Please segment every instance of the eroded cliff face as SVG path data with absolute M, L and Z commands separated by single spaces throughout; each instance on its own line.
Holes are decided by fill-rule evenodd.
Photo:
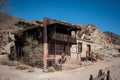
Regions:
M 14 40 L 15 42 L 14 34 L 10 31 L 12 30 L 3 30 L 1 31 L 0 32 L 0 54 L 10 54 L 10 50 L 11 52 L 10 48 L 13 46 L 15 46 Z
M 14 38 L 14 34 L 13 34 L 15 30 L 19 29 L 18 28 L 15 24 L 19 21 L 23 20 L 22 19 L 15 17 L 5 13 L 0 13 L 0 54 L 8 53 L 9 55 L 10 51 L 10 47 L 14 46 L 15 44 L 14 43 L 15 39 Z
M 108 34 L 108 32 L 105 32 L 105 33 L 100 30 L 97 26 L 89 24 L 85 24 L 81 25 L 83 24 L 79 24 L 76 26 L 81 27 L 82 30 L 78 32 L 78 37 L 83 39 L 90 40 L 94 42 L 94 51 L 92 51 L 96 54 L 99 54 L 105 56 L 111 57 L 114 56 L 118 56 L 120 54 L 119 50 L 120 48 L 119 43 L 120 45 L 119 40 L 120 42 L 120 36 L 113 34 Z

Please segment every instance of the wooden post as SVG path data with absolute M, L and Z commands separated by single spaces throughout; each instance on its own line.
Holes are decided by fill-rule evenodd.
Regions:
M 56 57 L 56 48 L 57 50 L 56 46 L 57 48 L 56 44 L 56 40 L 55 43 L 55 57 L 54 55 L 55 59 L 55 64 L 57 64 Z M 56 25 L 54 29 L 55 29 L 55 36 L 56 34 Z
M 47 36 L 47 20 L 48 19 L 44 18 L 44 24 L 43 22 L 44 28 L 44 60 L 43 58 L 44 62 L 44 70 L 42 71 L 46 72 L 47 70 L 47 63 L 48 53 L 48 49 Z
M 103 72 L 101 68 L 98 73 L 98 77 L 102 76 L 103 75 L 105 74 Z M 101 80 L 104 80 L 104 78 L 101 78 Z
M 90 76 L 89 80 L 93 80 L 93 75 L 90 75 Z
M 100 69 L 98 73 L 98 77 L 102 75 L 102 69 Z
M 56 45 L 56 40 L 54 44 L 55 46 L 55 55 L 54 53 L 55 64 L 57 64 L 56 57 L 56 48 L 57 50 Z
M 107 73 L 107 77 L 106 80 L 112 80 L 110 76 L 110 71 L 108 69 Z

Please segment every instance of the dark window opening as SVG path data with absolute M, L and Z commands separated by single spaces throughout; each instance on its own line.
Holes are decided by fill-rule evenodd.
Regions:
M 53 51 L 51 52 L 55 51 L 55 43 L 50 43 L 49 49 L 51 50 L 49 51 Z
M 63 53 L 65 52 L 65 48 L 66 46 L 65 45 L 61 45 L 60 48 L 60 52 Z
M 82 52 L 82 43 L 78 43 L 78 52 Z

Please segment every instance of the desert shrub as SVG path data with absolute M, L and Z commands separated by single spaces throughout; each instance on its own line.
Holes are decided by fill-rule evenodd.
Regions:
M 7 64 L 9 60 L 7 55 L 5 55 L 1 57 L 0 60 L 1 64 L 3 65 L 7 65 Z
M 27 64 L 34 67 L 43 67 L 43 44 L 39 44 L 37 40 L 33 40 L 33 38 L 31 37 L 27 39 L 28 45 L 27 45 L 23 47 L 24 55 L 23 61 Z
M 7 64 L 9 66 L 17 66 L 21 64 L 15 61 L 8 61 Z
M 15 54 L 12 53 L 8 54 L 9 61 L 10 60 L 16 60 L 14 59 L 14 55 Z
M 83 65 L 82 62 L 78 62 L 78 65 Z
M 48 67 L 48 72 L 54 72 L 56 70 L 52 67 Z
M 2 65 L 15 66 L 19 65 L 20 64 L 16 61 L 13 61 L 9 60 L 8 55 L 0 55 L 3 57 L 0 57 L 0 62 Z
M 35 72 L 34 68 L 28 68 L 28 71 L 26 72 Z

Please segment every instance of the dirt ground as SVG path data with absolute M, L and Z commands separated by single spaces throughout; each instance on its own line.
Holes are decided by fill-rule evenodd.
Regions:
M 0 65 L 0 80 L 89 80 L 90 74 L 94 75 L 92 76 L 97 76 L 99 69 L 104 69 L 102 70 L 106 73 L 107 70 L 110 70 L 111 74 L 112 80 L 120 80 L 120 57 L 116 57 L 118 58 L 108 58 L 108 59 L 103 61 L 99 61 L 92 63 L 92 65 L 82 67 L 72 70 L 66 70 L 49 73 L 45 73 L 41 71 L 43 70 L 36 68 L 35 67 L 35 72 L 29 73 L 28 74 L 27 70 L 16 70 L 15 67 L 11 67 L 2 65 Z

